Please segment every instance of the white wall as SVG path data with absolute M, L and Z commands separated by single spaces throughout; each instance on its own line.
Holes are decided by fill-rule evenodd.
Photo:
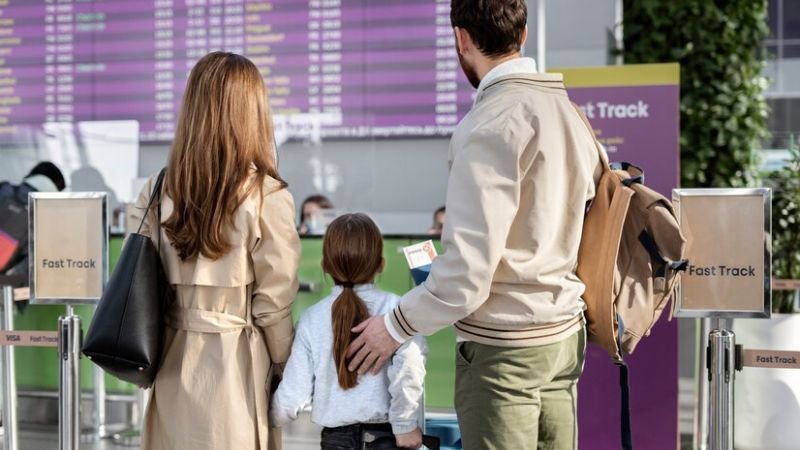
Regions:
M 546 68 L 590 66 L 602 66 L 608 64 L 607 33 L 614 28 L 614 0 L 548 0 L 546 4 Z M 536 55 L 536 22 L 537 0 L 528 0 L 529 30 L 529 44 L 525 50 L 531 57 Z
M 279 148 L 279 169 L 294 196 L 298 209 L 303 199 L 310 195 L 320 193 L 329 197 L 336 207 L 345 211 L 364 211 L 373 213 L 384 231 L 388 233 L 424 233 L 431 224 L 433 211 L 444 204 L 446 188 L 448 139 L 405 139 L 374 141 L 330 141 L 318 146 L 307 145 L 301 142 L 286 143 Z M 142 177 L 157 172 L 166 161 L 168 149 L 162 146 L 142 147 L 140 164 Z

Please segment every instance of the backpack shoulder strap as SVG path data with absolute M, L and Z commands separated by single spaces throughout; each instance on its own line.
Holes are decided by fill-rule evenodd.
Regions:
M 603 173 L 609 171 L 609 160 L 606 152 L 600 143 L 597 139 L 595 134 L 593 128 L 589 122 L 584 112 L 573 101 L 571 103 L 576 112 L 583 122 L 591 135 L 600 158 Z
M 630 186 L 635 192 L 635 194 L 641 204 L 646 207 L 651 207 L 656 204 L 665 207 L 674 217 L 675 215 L 673 205 L 668 199 L 658 192 L 643 184 L 639 183 Z
M 16 198 L 19 202 L 27 207 L 28 201 L 28 194 L 32 192 L 36 192 L 36 189 L 24 182 L 14 187 L 15 193 Z
M 619 368 L 620 399 L 621 403 L 620 420 L 620 435 L 622 450 L 632 450 L 632 443 L 629 376 L 628 368 L 622 357 L 621 336 L 624 331 L 624 324 L 619 317 L 613 317 L 612 287 L 607 283 L 614 277 L 607 271 L 615 270 L 622 230 L 634 192 L 631 186 L 642 182 L 626 182 L 625 178 L 611 171 L 607 154 L 597 139 L 591 126 L 582 110 L 572 102 L 577 113 L 589 130 L 595 143 L 602 166 L 601 182 L 598 190 L 603 188 L 603 183 L 620 184 L 612 198 L 604 198 L 604 202 L 610 202 L 603 213 L 605 218 L 593 217 L 589 220 L 606 221 L 603 231 L 611 234 L 600 240 L 605 242 L 601 249 L 585 249 L 583 240 L 579 253 L 598 252 L 591 259 L 593 263 L 600 264 L 594 268 L 582 266 L 579 259 L 579 272 L 596 271 L 603 273 L 600 278 L 600 292 L 608 295 L 600 295 L 600 298 L 591 298 L 587 289 L 584 295 L 587 306 L 587 314 L 597 321 L 595 328 L 590 326 L 588 331 L 597 333 L 595 340 L 608 351 Z M 618 335 L 615 335 L 613 323 L 618 320 Z
M 630 392 L 629 367 L 623 362 L 618 364 L 619 374 L 621 412 L 620 419 L 620 427 L 622 450 L 633 450 L 632 440 L 631 419 Z
M 591 341 L 599 345 L 607 351 L 610 357 L 616 361 L 620 359 L 620 349 L 617 343 L 614 298 L 614 280 L 625 221 L 633 195 L 633 190 L 622 184 L 620 179 L 615 173 L 608 171 L 601 176 L 596 195 L 584 219 L 584 223 L 578 256 L 577 274 L 586 287 L 583 296 L 586 307 L 587 330 Z
M 11 199 L 22 205 L 27 206 L 27 197 L 28 193 L 34 191 L 30 186 L 24 183 L 17 185 L 16 185 L 6 181 L 0 183 L 0 199 Z

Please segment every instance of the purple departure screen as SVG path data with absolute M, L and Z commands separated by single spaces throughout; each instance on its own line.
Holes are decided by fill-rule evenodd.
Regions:
M 109 120 L 138 120 L 142 141 L 171 141 L 188 72 L 199 58 L 210 51 L 225 50 L 247 55 L 262 70 L 276 122 L 291 123 L 295 129 L 317 129 L 323 137 L 429 136 L 448 135 L 471 104 L 473 91 L 460 72 L 449 20 L 449 0 L 0 0 L 0 134 L 13 135 L 22 127 L 35 127 L 47 122 L 71 122 Z

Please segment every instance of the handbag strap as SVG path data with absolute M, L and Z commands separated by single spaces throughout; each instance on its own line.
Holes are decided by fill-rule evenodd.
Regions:
M 138 235 L 141 231 L 143 224 L 147 217 L 153 204 L 154 200 L 157 200 L 157 228 L 156 226 L 158 237 L 158 250 L 160 254 L 161 236 L 160 229 L 161 219 L 160 196 L 162 187 L 166 172 L 166 168 L 163 168 L 160 172 L 157 178 L 146 208 L 139 226 L 137 232 Z

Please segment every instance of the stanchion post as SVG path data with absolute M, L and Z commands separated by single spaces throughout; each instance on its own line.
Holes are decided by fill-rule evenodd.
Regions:
M 132 428 L 119 433 L 115 433 L 113 440 L 115 444 L 126 447 L 140 447 L 142 440 L 142 432 L 144 425 L 144 420 L 149 394 L 147 390 L 138 388 L 135 401 L 132 407 Z
M 714 329 L 709 335 L 709 349 L 708 372 L 710 389 L 709 436 L 709 449 L 714 450 L 734 450 L 734 386 L 736 367 L 735 336 L 733 332 L 723 329 Z
M 0 353 L 2 362 L 3 420 L 4 435 L 3 440 L 5 450 L 18 450 L 18 433 L 17 426 L 18 422 L 17 413 L 17 397 L 15 371 L 14 346 L 0 346 Z M 2 325 L 3 331 L 13 331 L 14 295 L 13 288 L 9 286 L 3 286 L 2 289 Z
M 95 428 L 94 432 L 97 438 L 106 438 L 108 435 L 106 421 L 106 398 L 105 375 L 103 370 L 98 366 L 93 364 L 93 410 L 93 420 Z
M 105 378 L 103 370 L 99 366 L 93 365 L 93 401 L 94 405 L 93 412 L 93 420 L 96 428 L 95 431 L 98 438 L 103 438 L 107 437 L 106 417 L 106 401 Z
M 137 423 L 135 425 L 138 430 L 143 430 L 144 424 L 145 414 L 149 398 L 149 394 L 148 390 L 143 388 L 137 389 L 137 394 L 136 399 L 138 408 L 136 416 Z
M 80 317 L 74 314 L 72 305 L 67 305 L 66 315 L 59 318 L 58 326 L 59 340 L 60 380 L 59 403 L 59 450 L 75 450 L 79 448 L 80 434 L 80 375 L 79 364 L 81 341 L 81 328 Z
M 708 369 L 708 338 L 711 327 L 711 320 L 707 318 L 702 318 L 697 320 L 698 332 L 696 340 L 698 349 L 697 362 L 697 367 L 695 373 L 697 380 L 696 391 L 696 398 L 694 412 L 694 431 L 693 436 L 694 440 L 693 447 L 696 450 L 707 450 L 708 446 L 709 412 L 708 408 L 709 388 L 709 382 L 707 373 Z

